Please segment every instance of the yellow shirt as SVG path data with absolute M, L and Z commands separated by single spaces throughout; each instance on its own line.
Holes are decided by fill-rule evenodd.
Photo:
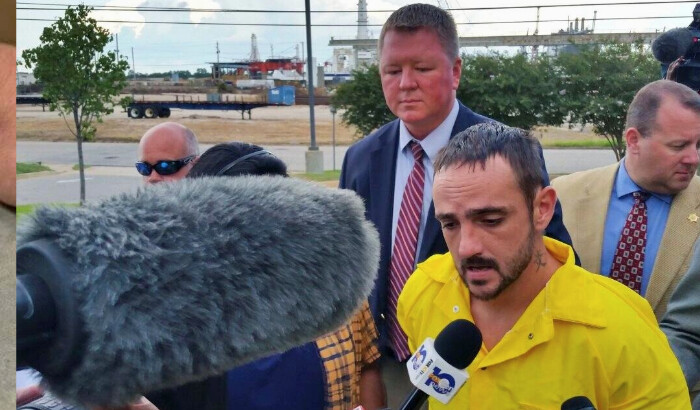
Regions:
M 546 250 L 565 265 L 559 268 L 508 333 L 489 351 L 482 345 L 480 352 L 467 370 L 470 377 L 447 406 L 430 398 L 430 409 L 559 409 L 564 401 L 575 396 L 587 396 L 598 409 L 690 409 L 689 396 L 681 369 L 657 323 L 648 302 L 622 284 L 601 275 L 591 274 L 574 264 L 574 257 L 570 246 L 545 237 Z M 436 255 L 419 265 L 404 287 L 398 302 L 398 320 L 409 338 L 409 347 L 413 352 L 426 337 L 435 337 L 449 322 L 460 318 L 472 321 L 469 292 L 454 266 L 452 256 L 448 254 Z

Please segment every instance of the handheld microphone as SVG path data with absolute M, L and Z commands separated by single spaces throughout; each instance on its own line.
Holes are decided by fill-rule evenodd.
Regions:
M 407 367 L 411 381 L 415 387 L 404 401 L 400 408 L 402 410 L 420 409 L 430 395 L 445 404 L 451 399 L 466 381 L 468 376 L 466 369 L 476 357 L 482 344 L 482 336 L 479 330 L 471 321 L 459 319 L 448 324 L 437 336 L 435 340 L 428 337 L 407 362 Z
M 652 52 L 655 58 L 662 63 L 669 64 L 687 53 L 694 44 L 694 36 L 688 28 L 675 28 L 667 31 L 656 38 L 652 43 Z
M 221 373 L 252 360 L 305 343 L 335 329 L 347 321 L 366 298 L 374 284 L 379 258 L 379 243 L 376 229 L 365 219 L 363 202 L 353 192 L 327 188 L 292 178 L 254 176 L 231 178 L 200 178 L 144 187 L 134 194 L 122 194 L 95 205 L 78 208 L 40 208 L 19 225 L 17 245 L 17 366 L 29 365 L 43 374 L 42 385 L 67 403 L 119 407 L 150 391 L 173 387 Z
M 561 410 L 596 410 L 592 402 L 587 397 L 583 396 L 575 396 L 563 402 L 561 406 Z

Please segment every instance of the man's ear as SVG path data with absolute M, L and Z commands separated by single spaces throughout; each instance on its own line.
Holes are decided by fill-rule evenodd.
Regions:
M 453 90 L 457 90 L 460 82 L 461 76 L 462 60 L 458 57 L 453 63 L 452 69 L 453 81 Z
M 624 136 L 626 144 L 626 151 L 630 153 L 637 153 L 639 146 L 639 142 L 643 137 L 637 129 L 632 127 L 625 130 Z
M 557 200 L 556 192 L 551 186 L 547 186 L 540 189 L 535 196 L 533 210 L 533 221 L 536 232 L 544 232 L 546 228 L 549 224 L 553 216 Z

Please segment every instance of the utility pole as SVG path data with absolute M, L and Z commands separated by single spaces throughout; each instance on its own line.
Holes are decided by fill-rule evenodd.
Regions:
M 311 37 L 310 8 L 310 0 L 305 0 L 306 37 L 308 61 L 307 62 L 307 88 L 309 96 L 310 134 L 311 139 L 309 149 L 305 154 L 306 164 L 306 173 L 323 173 L 323 153 L 316 144 L 315 129 L 314 104 L 314 96 L 313 77 L 315 73 L 313 63 Z
M 217 40 L 216 45 L 217 62 L 217 66 L 219 66 L 219 54 L 220 56 L 219 44 Z
M 136 72 L 135 67 L 134 50 L 132 46 L 131 48 L 132 60 L 132 79 L 136 80 L 134 79 L 136 78 L 135 76 Z
M 118 38 L 118 34 L 115 34 L 116 44 L 116 57 L 117 63 L 119 60 L 119 51 Z
M 537 36 L 539 33 L 539 28 L 540 12 L 540 8 L 538 5 L 537 9 L 536 20 L 536 26 L 533 35 Z M 537 59 L 538 57 L 538 49 L 539 45 L 533 45 L 532 48 L 532 59 L 533 61 Z

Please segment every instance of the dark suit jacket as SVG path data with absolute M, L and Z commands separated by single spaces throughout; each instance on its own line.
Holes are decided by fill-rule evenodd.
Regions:
M 386 330 L 385 314 L 387 303 L 389 266 L 391 254 L 392 223 L 396 161 L 399 137 L 399 120 L 394 120 L 349 148 L 345 156 L 340 176 L 339 187 L 353 190 L 365 200 L 367 218 L 374 223 L 379 233 L 381 246 L 380 264 L 375 286 L 368 301 L 379 332 L 379 343 L 382 353 L 388 353 L 389 343 Z M 434 254 L 446 253 L 448 250 L 437 221 L 434 217 L 434 206 L 431 204 L 417 261 L 421 262 Z M 451 133 L 451 137 L 471 126 L 480 123 L 493 120 L 473 112 L 459 102 L 459 112 Z M 571 245 L 571 239 L 562 221 L 561 205 L 557 203 L 554 216 L 546 231 L 546 235 Z M 545 185 L 549 185 L 549 179 L 545 168 Z

